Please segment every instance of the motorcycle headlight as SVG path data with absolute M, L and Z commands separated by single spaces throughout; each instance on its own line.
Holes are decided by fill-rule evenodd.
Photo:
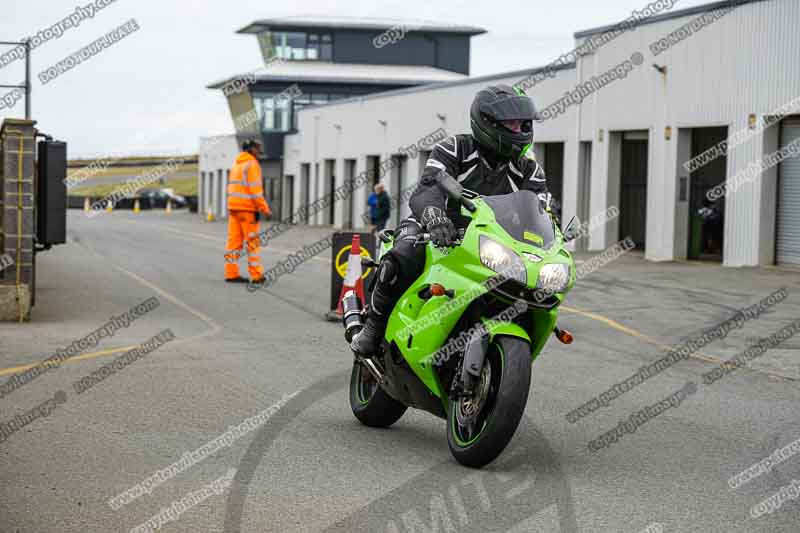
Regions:
M 481 235 L 479 241 L 480 259 L 483 265 L 508 278 L 517 281 L 523 285 L 527 285 L 527 274 L 525 265 L 520 257 L 513 251 L 485 236 Z
M 537 289 L 541 289 L 551 294 L 562 292 L 567 288 L 570 278 L 570 269 L 569 265 L 563 264 L 548 264 L 541 267 L 536 286 Z

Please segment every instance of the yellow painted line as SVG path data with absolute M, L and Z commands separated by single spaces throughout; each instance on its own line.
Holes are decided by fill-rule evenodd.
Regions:
M 171 344 L 175 345 L 193 341 L 202 338 L 215 335 L 224 328 L 207 315 L 193 308 L 173 295 L 134 273 L 122 267 L 108 262 L 107 258 L 82 241 L 79 245 L 83 246 L 96 255 L 103 258 L 104 263 L 120 271 L 158 294 L 163 298 L 191 314 L 212 327 L 208 331 L 192 337 L 174 340 Z M 138 345 L 116 348 L 83 354 L 65 359 L 62 363 L 82 361 L 129 351 Z M 42 360 L 35 363 L 0 369 L 0 376 L 16 373 L 40 365 Z
M 663 351 L 668 352 L 674 349 L 674 346 L 665 344 L 632 328 L 628 327 L 602 315 L 572 307 L 561 305 L 560 309 L 583 316 L 598 321 L 607 325 L 630 336 L 637 338 L 657 347 Z M 689 355 L 689 357 L 707 362 L 726 365 L 726 361 L 718 357 L 710 355 L 698 351 Z M 772 372 L 760 370 L 748 367 L 742 367 L 756 372 L 775 377 L 792 380 L 796 380 L 797 378 L 784 375 Z
M 663 346 L 660 342 L 631 328 L 623 325 L 609 318 L 599 314 L 563 305 L 559 308 L 566 311 L 581 315 L 603 323 L 626 334 L 643 340 L 651 344 Z
M 183 309 L 202 321 L 208 324 L 212 328 L 207 332 L 197 336 L 186 339 L 178 340 L 172 343 L 173 344 L 184 342 L 198 338 L 216 334 L 224 328 L 207 315 L 193 308 L 175 296 L 138 275 L 118 265 L 109 262 L 107 257 L 105 257 L 85 242 L 79 243 L 96 255 L 104 260 L 104 263 L 121 272 L 160 295 L 166 300 Z
M 125 352 L 137 347 L 138 346 L 129 346 L 127 347 L 117 348 L 79 355 L 62 361 L 62 363 L 91 359 L 102 356 Z M 40 362 L 12 367 L 0 369 L 0 376 L 4 376 L 6 375 L 24 371 L 37 366 L 41 364 L 41 360 Z
M 213 241 L 218 244 L 224 241 L 220 239 L 220 238 L 204 234 L 179 230 L 169 226 L 159 225 L 160 228 L 173 233 L 192 237 L 201 238 Z M 289 250 L 270 245 L 267 247 L 262 247 L 267 250 L 271 249 L 281 253 L 291 254 L 296 252 L 299 250 Z M 325 259 L 318 256 L 314 256 L 310 259 L 322 262 L 326 264 L 330 264 L 330 259 Z
M 612 328 L 622 332 L 630 336 L 637 338 L 657 347 L 662 350 L 668 352 L 674 349 L 674 347 L 663 343 L 652 337 L 651 337 L 602 315 L 595 313 L 575 308 L 561 305 L 561 309 L 601 322 Z M 698 351 L 689 355 L 690 357 L 708 362 L 717 363 L 721 363 L 725 361 L 717 357 L 705 354 L 702 352 Z
M 122 267 L 117 265 L 111 264 L 112 267 L 120 271 L 159 294 L 166 300 L 183 309 L 202 321 L 206 322 L 213 329 L 200 336 L 206 336 L 215 334 L 223 329 L 214 320 L 200 311 L 196 310 L 176 297 L 134 273 L 129 271 Z M 197 336 L 193 338 L 200 338 Z

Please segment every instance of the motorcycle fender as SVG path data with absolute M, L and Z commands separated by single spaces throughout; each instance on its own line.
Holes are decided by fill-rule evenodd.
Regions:
M 483 324 L 489 332 L 491 342 L 496 336 L 501 335 L 517 337 L 525 341 L 530 345 L 533 345 L 529 335 L 522 327 L 515 323 L 498 321 L 495 320 L 483 319 Z

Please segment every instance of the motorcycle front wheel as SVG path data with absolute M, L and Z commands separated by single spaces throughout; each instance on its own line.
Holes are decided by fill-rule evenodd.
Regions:
M 490 345 L 481 374 L 472 396 L 449 401 L 447 438 L 450 451 L 457 461 L 466 466 L 477 468 L 487 465 L 499 456 L 511 440 L 518 426 L 526 406 L 530 386 L 531 370 L 531 348 L 529 343 L 516 337 L 497 336 Z

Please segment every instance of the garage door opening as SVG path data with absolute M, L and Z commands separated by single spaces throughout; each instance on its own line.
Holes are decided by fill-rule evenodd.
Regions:
M 332 159 L 325 159 L 325 188 L 323 197 L 326 198 L 329 203 L 328 209 L 326 215 L 326 220 L 322 223 L 332 225 L 335 223 L 335 215 L 337 206 L 333 194 L 336 188 L 335 163 L 336 161 Z
M 800 265 L 800 157 L 788 157 L 779 164 L 778 173 L 778 187 L 776 249 L 776 260 L 778 264 L 785 264 L 795 266 Z M 800 143 L 800 116 L 785 118 L 781 123 L 780 142 L 780 147 L 784 148 L 793 143 Z
M 619 229 L 618 240 L 630 237 L 635 244 L 636 249 L 644 249 L 646 232 L 648 164 L 648 131 L 631 131 L 624 133 L 622 137 L 620 166 Z
M 284 194 L 284 203 L 285 209 L 288 214 L 287 216 L 289 217 L 293 216 L 294 212 L 294 187 L 295 182 L 294 175 L 288 175 L 288 173 L 285 177 Z M 278 219 L 282 219 L 285 217 L 282 216 Z
M 363 219 L 364 225 L 372 225 L 374 221 L 373 217 L 375 213 L 376 200 L 372 195 L 374 191 L 374 185 L 378 183 L 382 177 L 380 173 L 380 156 L 376 155 L 368 155 L 366 158 L 366 169 L 368 181 L 364 197 L 367 204 Z
M 407 186 L 408 177 L 407 174 L 407 156 L 403 155 L 392 155 L 393 165 L 388 192 L 391 198 L 391 209 L 389 222 L 387 226 L 392 225 L 396 227 L 401 222 L 401 209 L 399 209 L 399 201 L 402 196 L 404 190 Z
M 586 141 L 582 141 L 579 146 L 578 180 L 577 211 L 577 217 L 581 223 L 588 223 L 591 217 L 591 172 L 592 150 L 592 142 Z M 588 250 L 588 235 L 575 240 L 575 246 L 577 251 L 584 251 Z M 561 219 L 562 226 L 567 224 L 569 221 L 563 219 L 563 213 Z
M 561 208 L 563 204 L 563 181 L 564 159 L 564 142 L 554 142 L 552 143 L 543 143 L 543 161 L 541 163 L 544 169 L 547 180 L 547 187 L 553 198 L 554 202 L 553 207 L 555 212 L 560 220 L 561 214 Z
M 344 202 L 344 206 L 343 228 L 348 229 L 352 229 L 354 226 L 353 215 L 356 211 L 355 199 L 356 195 L 353 189 L 353 184 L 355 179 L 356 167 L 356 159 L 344 159 L 344 183 L 347 185 L 345 189 L 347 196 Z
M 367 171 L 370 178 L 369 182 L 370 184 L 369 188 L 372 190 L 372 187 L 376 184 L 381 180 L 380 167 L 380 156 L 372 155 L 367 157 Z
M 721 155 L 690 173 L 688 244 L 687 256 L 689 259 L 722 262 L 723 256 L 723 249 L 725 198 L 711 199 L 708 195 L 709 190 L 725 182 L 727 174 L 727 155 Z M 691 158 L 702 154 L 727 138 L 728 127 L 707 127 L 691 129 Z
M 300 199 L 303 216 L 303 221 L 306 225 L 310 223 L 310 219 L 308 207 L 310 203 L 311 195 L 311 186 L 310 163 L 301 163 L 301 182 Z M 294 223 L 301 222 L 296 220 Z
M 560 218 L 563 199 L 563 181 L 564 159 L 564 142 L 546 142 L 544 143 L 534 143 L 532 150 L 535 155 L 536 160 L 542 167 L 546 176 L 546 181 L 547 187 L 552 196 L 553 200 L 552 206 L 555 213 Z

